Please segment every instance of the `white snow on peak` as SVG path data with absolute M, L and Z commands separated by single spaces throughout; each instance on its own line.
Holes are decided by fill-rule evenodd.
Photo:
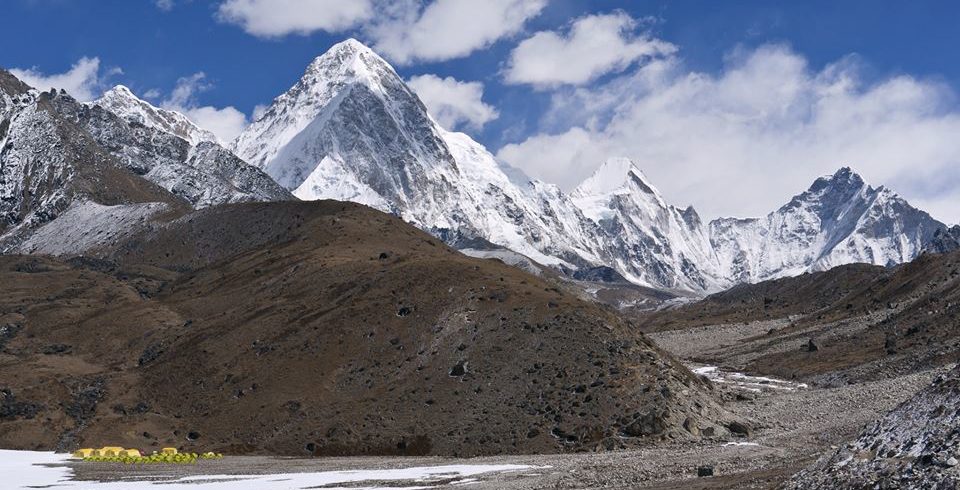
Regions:
M 632 282 L 657 288 L 711 293 L 739 282 L 765 280 L 855 261 L 885 265 L 913 258 L 939 224 L 884 188 L 870 188 L 849 167 L 817 180 L 811 188 L 765 218 L 744 220 L 722 219 L 705 225 L 692 207 L 683 209 L 670 205 L 643 172 L 628 158 L 609 158 L 570 195 L 500 163 L 488 150 L 465 134 L 446 131 L 428 114 L 424 105 L 386 61 L 360 42 L 348 38 L 312 61 L 300 79 L 234 141 L 235 152 L 303 199 L 341 199 L 355 201 L 392 213 L 456 246 L 476 248 L 485 241 L 566 271 L 608 265 Z
M 127 87 L 123 85 L 117 85 L 104 93 L 101 98 L 91 103 L 112 112 L 123 119 L 172 134 L 186 140 L 193 146 L 205 141 L 220 143 L 215 134 L 198 126 L 183 114 L 175 111 L 159 108 L 138 97 Z
M 895 193 L 883 187 L 873 188 L 847 166 L 833 174 L 818 178 L 808 190 L 794 197 L 784 206 L 762 218 L 744 220 L 729 218 L 715 220 L 710 225 L 711 240 L 721 261 L 721 273 L 737 282 L 755 282 L 823 270 L 849 263 L 866 263 L 885 266 L 906 262 L 915 258 L 937 230 L 944 226 L 922 211 L 916 209 Z
M 589 177 L 576 188 L 575 194 L 582 196 L 605 194 L 622 194 L 637 190 L 653 195 L 660 203 L 665 204 L 659 192 L 631 159 L 623 157 L 614 157 L 607 160 Z

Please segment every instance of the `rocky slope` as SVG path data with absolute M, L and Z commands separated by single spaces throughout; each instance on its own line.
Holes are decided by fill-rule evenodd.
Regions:
M 219 143 L 218 138 L 210 131 L 200 128 L 181 113 L 156 107 L 134 95 L 126 86 L 118 85 L 106 92 L 92 104 L 104 108 L 130 123 L 134 125 L 140 125 L 170 133 L 185 140 L 193 146 L 205 141 Z
M 178 136 L 134 122 L 124 120 L 99 106 L 80 104 L 63 92 L 38 92 L 21 83 L 7 72 L 0 70 L 0 234 L 0 250 L 15 250 L 42 226 L 52 227 L 38 236 L 51 237 L 47 240 L 34 239 L 31 247 L 21 250 L 42 251 L 82 252 L 80 248 L 64 248 L 59 238 L 63 234 L 74 235 L 73 243 L 84 246 L 117 239 L 163 214 L 174 216 L 188 210 L 225 202 L 282 200 L 294 198 L 263 173 L 214 143 L 202 142 L 194 147 Z M 70 212 L 70 220 L 56 220 L 60 215 Z
M 794 378 L 829 385 L 880 379 L 947 366 L 960 360 L 960 251 L 947 254 L 924 254 L 911 262 L 891 269 L 854 263 L 822 272 L 735 287 L 699 302 L 641 315 L 636 322 L 646 331 L 697 329 L 709 337 L 708 328 L 732 328 L 752 332 L 735 346 L 740 356 L 739 369 L 789 379 Z M 721 359 L 702 358 L 703 363 L 723 362 Z
M 867 426 L 856 439 L 792 478 L 784 487 L 790 489 L 859 489 L 867 488 L 936 489 L 956 488 L 960 481 L 960 430 L 960 414 L 956 409 L 960 401 L 960 368 L 934 379 L 934 383 L 877 421 Z
M 59 99 L 73 101 L 65 94 L 53 92 L 38 93 L 20 82 L 7 72 L 0 70 L 0 164 L 0 250 L 16 246 L 35 229 L 53 221 L 70 207 L 92 201 L 105 206 L 124 206 L 150 202 L 160 204 L 160 208 L 173 212 L 187 208 L 186 203 L 148 181 L 125 169 L 86 132 L 58 111 Z
M 428 454 L 461 455 L 574 451 L 641 445 L 664 439 L 695 439 L 709 432 L 718 438 L 743 428 L 709 397 L 710 385 L 684 369 L 611 311 L 579 300 L 539 278 L 495 261 L 468 258 L 393 216 L 350 203 L 321 201 L 223 205 L 206 208 L 92 253 L 97 256 L 67 261 L 23 256 L 0 256 L 0 277 L 7 291 L 0 299 L 0 325 L 5 325 L 0 370 L 6 410 L 0 429 L 0 446 L 15 448 L 67 448 L 111 442 L 145 449 L 161 445 L 279 454 Z
M 933 253 L 945 253 L 960 249 L 960 225 L 954 225 L 953 227 L 940 229 L 936 230 L 931 239 L 925 246 L 925 251 Z

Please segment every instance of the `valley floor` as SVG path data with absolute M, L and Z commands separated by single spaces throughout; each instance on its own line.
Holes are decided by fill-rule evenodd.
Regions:
M 255 457 L 232 457 L 191 466 L 169 467 L 140 467 L 72 462 L 62 469 L 64 477 L 81 489 L 95 482 L 146 482 L 186 484 L 191 488 L 245 488 L 240 482 L 259 488 L 424 488 L 467 486 L 476 489 L 655 488 L 665 489 L 716 488 L 771 488 L 856 434 L 863 425 L 882 415 L 923 387 L 946 368 L 857 383 L 827 387 L 742 376 L 734 371 L 748 359 L 743 356 L 744 343 L 778 325 L 778 321 L 731 326 L 719 326 L 651 334 L 656 342 L 713 379 L 716 389 L 730 410 L 758 424 L 751 436 L 738 441 L 706 440 L 697 443 L 670 442 L 646 449 L 612 452 L 557 455 L 506 456 L 464 459 L 432 458 L 337 458 L 303 459 Z M 715 477 L 697 478 L 697 468 L 712 466 Z M 704 367 L 705 362 L 712 362 L 722 368 Z M 119 488 L 108 484 L 102 488 Z

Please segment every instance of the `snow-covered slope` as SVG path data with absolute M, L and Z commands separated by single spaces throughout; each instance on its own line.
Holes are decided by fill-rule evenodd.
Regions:
M 833 175 L 818 178 L 808 190 L 796 196 L 787 204 L 763 218 L 751 219 L 719 219 L 710 224 L 711 241 L 720 260 L 722 275 L 736 282 L 754 282 L 832 268 L 838 265 L 857 262 L 886 266 L 913 260 L 932 238 L 936 231 L 946 227 L 926 213 L 910 206 L 905 200 L 889 189 L 871 186 L 849 168 L 843 167 Z
M 134 95 L 126 86 L 118 85 L 105 93 L 93 103 L 106 109 L 132 124 L 137 124 L 170 133 L 187 141 L 194 146 L 205 141 L 220 143 L 213 133 L 199 127 L 182 114 L 178 112 L 158 108 Z
M 65 103 L 59 104 L 58 110 L 69 114 L 105 148 L 131 170 L 200 208 L 212 205 L 232 202 L 285 200 L 294 198 L 262 171 L 248 164 L 217 143 L 210 132 L 197 127 L 181 114 L 157 108 L 138 98 L 123 86 L 117 86 L 93 104 L 81 105 Z
M 111 206 L 153 202 L 170 210 L 188 208 L 187 204 L 156 185 L 126 170 L 85 131 L 77 126 L 74 119 L 56 109 L 62 104 L 81 106 L 63 92 L 40 92 L 16 84 L 13 76 L 0 69 L 0 97 L 4 107 L 0 124 L 0 234 L 0 251 L 13 249 L 37 230 L 54 223 L 73 203 L 82 201 Z M 62 242 L 68 238 L 62 233 L 47 234 L 51 241 Z
M 0 70 L 0 250 L 16 250 L 26 242 L 24 250 L 83 252 L 63 245 L 92 246 L 96 240 L 118 236 L 125 223 L 138 223 L 162 211 L 174 214 L 189 209 L 230 202 L 286 200 L 294 197 L 260 170 L 247 164 L 216 143 L 204 141 L 195 146 L 171 133 L 121 118 L 100 106 L 81 104 L 62 91 L 39 92 L 28 87 L 7 72 Z M 119 215 L 135 214 L 129 221 Z M 83 228 L 99 231 L 95 234 L 86 233 Z M 141 209 L 156 211 L 144 216 Z M 158 204 L 154 206 L 137 206 L 146 203 Z
M 351 39 L 338 44 L 312 62 L 301 79 L 290 90 L 275 99 L 272 105 L 233 142 L 236 154 L 259 167 L 301 199 L 344 199 L 359 202 L 397 215 L 451 243 L 473 243 L 479 240 L 510 248 L 543 263 L 567 267 L 599 261 L 597 231 L 561 193 L 539 182 L 512 182 L 497 160 L 482 146 L 463 134 L 444 131 L 429 115 L 424 105 L 387 62 L 361 43 Z
M 872 189 L 848 169 L 818 180 L 813 187 L 776 212 L 759 219 L 720 219 L 706 226 L 693 208 L 672 207 L 633 163 L 624 158 L 611 158 L 569 196 L 554 186 L 532 180 L 498 162 L 488 150 L 464 134 L 445 131 L 428 114 L 426 108 L 390 65 L 360 42 L 351 39 L 338 44 L 312 62 L 295 85 L 274 100 L 271 106 L 232 143 L 236 154 L 260 168 L 301 199 L 335 199 L 355 201 L 392 213 L 463 249 L 485 243 L 507 248 L 563 270 L 608 266 L 635 283 L 662 289 L 713 292 L 739 282 L 754 282 L 857 261 L 885 265 L 912 260 L 942 225 L 883 187 Z
M 615 261 L 612 265 L 628 279 L 635 283 L 695 291 L 716 290 L 728 285 L 726 278 L 718 274 L 719 263 L 700 218 L 692 206 L 682 210 L 667 203 L 659 192 L 633 162 L 625 158 L 612 158 L 599 167 L 597 171 L 572 192 L 573 200 L 582 210 L 585 215 L 601 226 Z

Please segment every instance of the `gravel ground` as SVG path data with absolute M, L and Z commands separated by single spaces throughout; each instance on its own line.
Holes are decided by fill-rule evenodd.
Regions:
M 77 479 L 106 481 L 134 478 L 154 479 L 197 474 L 251 474 L 391 468 L 456 464 L 511 464 L 530 465 L 534 469 L 483 475 L 468 486 L 475 489 L 659 488 L 663 489 L 736 488 L 773 488 L 797 471 L 851 438 L 867 423 L 877 419 L 929 383 L 944 368 L 868 382 L 826 388 L 815 385 L 798 390 L 765 389 L 755 392 L 727 383 L 715 383 L 717 392 L 730 410 L 755 422 L 752 436 L 734 441 L 705 439 L 699 442 L 669 442 L 646 449 L 599 453 L 487 457 L 466 459 L 428 458 L 347 458 L 289 459 L 258 457 L 229 457 L 224 460 L 177 468 L 134 468 L 97 464 L 74 463 Z M 789 319 L 748 324 L 727 325 L 651 334 L 653 340 L 685 361 L 710 359 L 730 369 L 748 362 L 750 357 L 741 341 L 789 324 Z M 697 469 L 704 466 L 712 466 L 715 477 L 698 478 Z M 397 482 L 364 482 L 366 486 L 389 487 Z M 441 486 L 459 486 L 460 481 L 436 481 Z

